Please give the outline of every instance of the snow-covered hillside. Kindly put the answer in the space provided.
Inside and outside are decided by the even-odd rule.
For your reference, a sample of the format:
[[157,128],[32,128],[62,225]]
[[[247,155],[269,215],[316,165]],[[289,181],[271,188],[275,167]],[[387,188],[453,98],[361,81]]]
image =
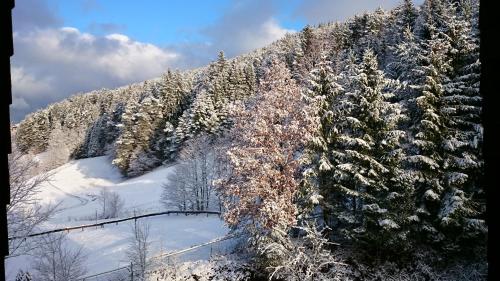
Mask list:
[[[159,200],[163,184],[167,181],[166,176],[173,171],[172,167],[161,167],[145,175],[132,179],[124,180],[119,173],[111,164],[109,159],[105,156],[72,161],[52,171],[51,181],[42,185],[39,196],[43,204],[59,204],[59,210],[52,219],[43,225],[43,229],[53,229],[70,226],[94,223],[96,212],[100,213],[100,207],[95,197],[103,189],[116,192],[124,199],[124,210],[120,217],[133,215],[134,212],[139,213],[156,212],[164,210]],[[163,251],[168,251],[186,248],[190,246],[203,243],[226,234],[228,230],[217,216],[199,216],[171,215],[146,218],[140,220],[150,224],[151,256]],[[86,264],[88,269],[88,275],[109,270],[128,264],[126,250],[129,245],[132,232],[133,220],[115,225],[107,225],[103,228],[72,231],[67,234],[71,245],[82,246],[88,257]],[[20,256],[6,259],[8,280],[13,280],[18,269],[29,270],[32,259],[28,256]]]
[[125,202],[125,209],[129,214],[133,214],[134,208],[138,212],[149,212],[163,210],[159,200],[162,190],[162,185],[167,181],[166,177],[172,170],[168,168],[161,167],[145,175],[135,178],[127,180],[123,180],[119,172],[110,162],[106,156],[99,157],[77,160],[64,165],[54,170],[50,182],[44,184],[41,189],[40,198],[46,204],[60,204],[60,208],[65,210],[56,214],[51,222],[51,226],[56,223],[62,224],[66,226],[71,225],[70,221],[79,221],[75,224],[81,224],[81,220],[87,218],[95,218],[95,212],[100,210],[99,204],[94,197],[102,190],[118,192]]

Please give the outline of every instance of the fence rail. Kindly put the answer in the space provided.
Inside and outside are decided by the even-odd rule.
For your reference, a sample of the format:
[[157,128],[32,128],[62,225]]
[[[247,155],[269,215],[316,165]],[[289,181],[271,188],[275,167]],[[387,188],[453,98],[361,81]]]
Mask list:
[[[91,275],[86,276],[76,280],[78,281],[105,280],[114,280],[125,281],[134,280],[134,264],[130,263],[129,265],[120,267],[110,270]],[[239,237],[238,235],[230,234],[225,236],[224,236],[213,239],[208,242],[192,246],[191,247],[175,251],[167,252],[159,254],[148,259],[150,263],[151,262],[160,260],[165,259],[176,256],[181,256],[189,252],[197,251],[202,248],[210,246],[210,256],[212,256],[212,246],[215,244],[219,244],[224,241]],[[151,274],[154,270],[148,270],[145,274]],[[156,262],[157,266],[161,266],[163,263]]]
[[191,247],[176,251],[172,252],[170,252],[162,253],[151,258],[153,261],[153,259],[166,258],[171,256],[175,256],[187,252],[192,251],[199,248],[210,245],[211,244],[217,243],[237,237],[236,235],[227,235],[225,236],[219,237],[205,243],[192,246]]
[[131,220],[135,220],[148,217],[173,214],[198,215],[202,214],[211,215],[220,215],[220,212],[214,211],[165,211],[163,212],[159,212],[140,215],[133,216],[121,219],[112,220],[98,223],[88,224],[70,227],[61,228],[37,233],[30,234],[25,236],[20,236],[8,237],[9,241],[16,239],[24,239],[29,237],[33,237],[43,235],[60,232],[67,232],[71,230],[82,229],[101,226],[102,227],[107,224],[115,224],[126,221]]

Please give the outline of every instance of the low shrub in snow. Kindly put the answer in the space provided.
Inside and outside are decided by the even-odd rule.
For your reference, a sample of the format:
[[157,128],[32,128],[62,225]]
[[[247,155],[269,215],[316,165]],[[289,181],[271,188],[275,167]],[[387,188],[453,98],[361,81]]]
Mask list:
[[251,278],[254,274],[253,268],[241,258],[238,258],[232,255],[226,256],[216,256],[208,261],[203,260],[177,263],[173,261],[169,263],[164,267],[155,271],[150,275],[148,280],[155,281],[188,281],[195,280],[199,281],[218,280],[236,281],[245,280],[255,280]]

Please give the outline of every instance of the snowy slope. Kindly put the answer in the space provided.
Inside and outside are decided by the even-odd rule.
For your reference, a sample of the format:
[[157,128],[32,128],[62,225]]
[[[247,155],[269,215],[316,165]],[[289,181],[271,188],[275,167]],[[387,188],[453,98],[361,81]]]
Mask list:
[[[162,185],[167,182],[166,176],[174,170],[170,167],[161,167],[140,177],[124,180],[116,169],[110,164],[110,160],[106,156],[72,161],[52,171],[51,181],[41,187],[40,198],[43,204],[59,203],[59,212],[48,222],[42,228],[51,229],[67,226],[95,223],[95,213],[99,211],[99,205],[93,198],[92,194],[97,194],[102,189],[118,192],[125,202],[125,211],[122,216],[128,216],[134,213],[154,212],[164,210],[159,201],[162,190]],[[141,219],[150,223],[150,232],[152,255],[164,251],[183,249],[190,246],[203,243],[226,234],[228,230],[217,216],[212,215],[208,217],[204,215],[198,216],[172,215]],[[103,228],[72,231],[66,235],[70,240],[70,244],[76,247],[81,246],[89,257],[87,261],[88,274],[98,273],[128,264],[126,252],[132,233],[133,220],[115,225],[107,225]],[[6,259],[8,280],[12,280],[19,269],[29,269],[32,258],[25,256],[21,256]]]
[[[163,210],[159,200],[162,190],[162,185],[167,182],[166,176],[172,172],[172,168],[161,167],[151,172],[139,177],[123,181],[121,175],[117,169],[110,164],[110,160],[106,156],[72,161],[52,171],[51,181],[43,185],[41,189],[40,198],[44,204],[60,204],[59,208],[64,210],[54,216],[50,226],[52,228],[54,223],[66,225],[81,224],[82,220],[94,219],[96,210],[99,212],[100,208],[93,195],[97,195],[101,189],[118,192],[125,202],[125,209],[128,214],[123,215],[132,215],[135,209],[137,213],[142,212],[150,212]],[[67,223],[70,221],[78,221],[78,223]]]

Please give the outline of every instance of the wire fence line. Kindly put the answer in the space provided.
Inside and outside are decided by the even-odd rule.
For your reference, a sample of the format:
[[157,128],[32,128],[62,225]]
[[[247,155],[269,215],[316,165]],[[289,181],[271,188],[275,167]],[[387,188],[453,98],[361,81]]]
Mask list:
[[9,241],[16,239],[24,239],[32,237],[54,233],[61,232],[68,232],[72,230],[82,230],[86,228],[90,228],[99,227],[104,228],[104,225],[109,224],[117,224],[124,221],[135,220],[143,218],[164,215],[176,214],[193,215],[199,215],[206,214],[207,216],[212,215],[216,215],[220,216],[221,213],[217,211],[163,211],[165,212],[160,212],[137,215],[121,219],[110,220],[103,222],[90,224],[86,224],[77,226],[55,229],[37,233],[35,233],[23,236],[18,236],[8,237]]
[[[223,253],[229,250],[239,235],[230,234],[225,236],[219,237],[205,243],[191,246],[191,247],[175,251],[165,252],[156,255],[148,259],[148,263],[150,264],[150,269],[145,272],[145,275],[149,275],[163,266],[168,266],[171,261],[171,258],[182,258],[178,261],[190,261],[208,259],[214,255]],[[138,266],[131,263],[130,264],[100,273],[86,276],[76,280],[79,281],[126,281],[143,280],[135,276],[137,272],[133,268]],[[189,253],[193,253],[195,255],[188,256]]]

